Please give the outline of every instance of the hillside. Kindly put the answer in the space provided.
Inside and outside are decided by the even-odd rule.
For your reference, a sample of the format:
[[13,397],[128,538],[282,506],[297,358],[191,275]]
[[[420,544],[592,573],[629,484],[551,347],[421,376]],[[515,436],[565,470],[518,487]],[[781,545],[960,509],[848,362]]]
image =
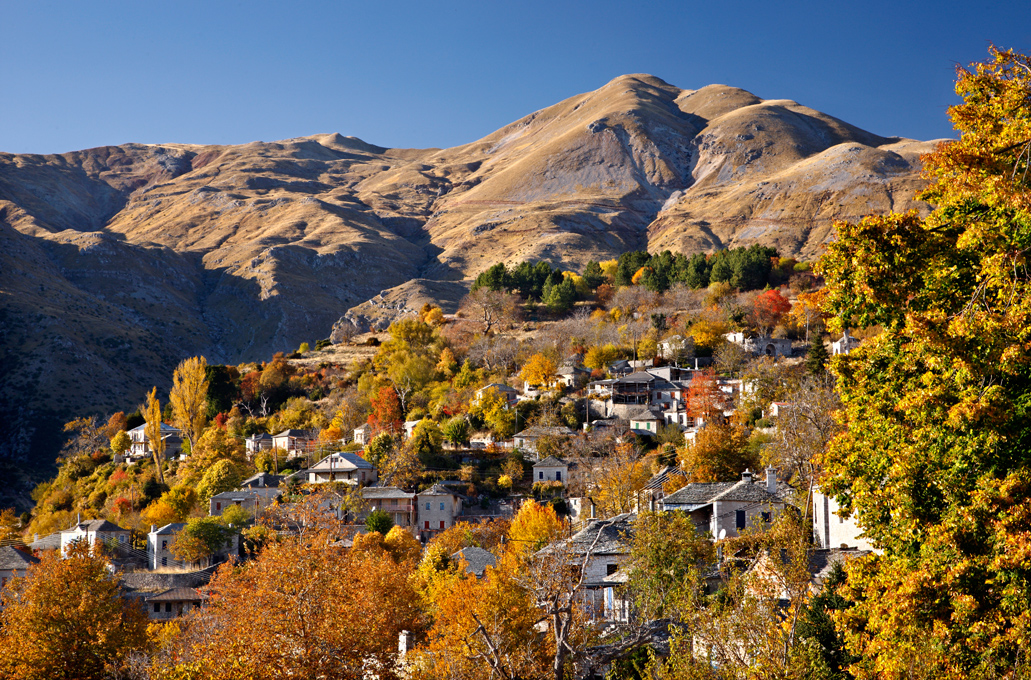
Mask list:
[[814,256],[828,237],[832,220],[916,207],[920,155],[933,143],[880,137],[788,100],[764,101],[740,89],[718,85],[684,91],[649,75],[629,75],[525,117],[473,143],[449,149],[385,149],[339,133],[230,146],[128,144],[49,156],[0,154],[0,288],[5,296],[0,334],[0,404],[9,415],[0,446],[0,458],[49,466],[56,451],[59,424],[73,414],[133,408],[149,385],[163,383],[180,357],[202,353],[212,362],[240,362],[323,338],[347,311],[360,325],[381,324],[428,299],[438,299],[449,312],[472,277],[499,260],[545,259],[571,269],[633,249],[701,251],[757,243],[775,245],[783,255]]

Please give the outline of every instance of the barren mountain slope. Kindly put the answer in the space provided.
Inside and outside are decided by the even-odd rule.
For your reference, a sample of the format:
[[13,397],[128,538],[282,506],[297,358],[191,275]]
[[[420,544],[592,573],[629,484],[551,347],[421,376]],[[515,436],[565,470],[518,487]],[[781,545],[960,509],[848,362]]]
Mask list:
[[[0,398],[19,410],[0,446],[0,457],[27,458],[31,443],[63,417],[133,407],[152,384],[165,388],[177,360],[201,352],[212,361],[258,360],[327,335],[348,309],[361,324],[384,323],[435,297],[452,309],[471,278],[498,260],[546,259],[570,268],[637,248],[695,251],[758,242],[776,245],[783,254],[815,255],[828,237],[831,220],[916,206],[920,155],[931,143],[882,138],[790,101],[764,101],[747,92],[720,84],[684,91],[649,75],[628,75],[520,119],[481,140],[450,149],[385,149],[337,133],[233,146],[128,144],[50,156],[0,154],[0,289],[5,297]],[[50,444],[36,446],[36,456],[49,463],[55,451]]]

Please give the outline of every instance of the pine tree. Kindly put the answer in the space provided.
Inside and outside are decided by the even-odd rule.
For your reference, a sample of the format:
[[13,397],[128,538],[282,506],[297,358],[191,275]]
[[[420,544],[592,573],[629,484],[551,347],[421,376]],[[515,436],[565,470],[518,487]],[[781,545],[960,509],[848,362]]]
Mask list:
[[822,375],[825,373],[829,355],[823,341],[822,337],[815,337],[807,354],[806,361],[807,372],[814,377]]

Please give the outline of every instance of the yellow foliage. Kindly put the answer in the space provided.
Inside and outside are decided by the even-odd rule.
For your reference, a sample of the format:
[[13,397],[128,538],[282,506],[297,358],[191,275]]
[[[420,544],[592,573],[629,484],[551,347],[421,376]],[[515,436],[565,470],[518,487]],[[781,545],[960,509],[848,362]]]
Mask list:
[[414,562],[418,561],[421,556],[422,550],[422,546],[409,531],[399,526],[392,527],[383,540],[383,545],[397,563],[410,561]]
[[518,553],[524,553],[535,552],[562,535],[566,528],[566,523],[558,517],[552,505],[542,505],[531,499],[527,499],[523,503],[513,520],[509,532],[510,541],[514,544],[512,549]]

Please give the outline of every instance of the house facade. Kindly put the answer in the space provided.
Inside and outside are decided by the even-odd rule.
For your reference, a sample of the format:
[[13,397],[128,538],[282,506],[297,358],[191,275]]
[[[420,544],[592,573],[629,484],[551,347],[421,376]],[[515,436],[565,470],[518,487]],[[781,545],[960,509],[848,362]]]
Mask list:
[[245,438],[245,447],[248,458],[252,459],[255,455],[261,451],[271,450],[274,446],[272,436],[266,433],[261,433]]
[[453,526],[457,517],[461,514],[463,505],[463,496],[440,484],[436,484],[430,488],[417,494],[419,531],[423,538],[428,538]]
[[389,514],[395,525],[410,530],[416,527],[417,516],[416,505],[418,500],[415,493],[406,492],[396,487],[366,487],[361,490],[362,497],[368,503],[369,511],[380,510]]
[[566,427],[562,426],[534,426],[515,434],[513,439],[514,443],[514,447],[526,452],[536,455],[537,451],[536,446],[537,441],[543,437],[569,437],[573,435],[573,431]]
[[698,483],[689,484],[657,501],[658,510],[679,510],[691,517],[700,531],[708,531],[713,538],[737,537],[743,529],[754,527],[765,528],[771,524],[775,516],[786,508],[787,504],[778,493],[778,483],[775,470],[767,468],[765,481],[746,470],[738,482]]
[[337,452],[327,456],[307,470],[307,479],[308,483],[342,482],[361,486],[370,485],[377,481],[377,471],[373,465],[357,454],[348,452]]
[[[134,460],[152,457],[153,453],[145,432],[146,423],[128,431],[130,439],[130,447],[127,453],[127,458]],[[160,423],[161,440],[166,444],[164,454],[166,459],[171,460],[178,458],[182,449],[182,435],[181,430],[165,423]]]
[[497,391],[505,400],[506,408],[514,408],[518,400],[518,391],[510,386],[499,383],[491,383],[475,391],[475,398],[478,404],[491,389]]
[[84,542],[91,547],[99,542],[105,545],[116,545],[127,550],[130,546],[130,531],[122,528],[106,520],[98,519],[84,522],[79,522],[68,529],[61,531],[61,553],[63,557],[68,555],[71,545],[77,542]]
[[568,464],[560,459],[553,456],[549,456],[533,465],[533,482],[559,482],[563,484],[568,484]]
[[[846,328],[841,338],[831,343],[832,355],[847,354],[860,345],[861,341],[853,337],[849,334]],[[817,338],[818,343],[823,341]]]
[[197,589],[181,587],[167,590],[144,600],[148,615],[151,620],[168,620],[182,616],[191,610],[202,606],[206,598]]
[[288,429],[272,436],[272,447],[286,451],[289,459],[304,457],[315,451],[317,438],[316,434],[308,430]]
[[227,508],[234,505],[245,509],[252,517],[257,518],[267,508],[275,503],[282,494],[282,490],[277,487],[246,487],[213,495],[209,500],[209,516],[221,516]]
[[171,546],[179,532],[186,527],[186,523],[171,523],[158,528],[152,526],[147,538],[147,559],[149,569],[154,570],[171,567],[184,568],[186,564],[176,559],[170,550]]
[[874,545],[863,535],[863,529],[858,525],[854,516],[844,517],[835,498],[824,494],[818,486],[813,488],[813,533],[816,545],[822,549],[853,549],[875,551]]

